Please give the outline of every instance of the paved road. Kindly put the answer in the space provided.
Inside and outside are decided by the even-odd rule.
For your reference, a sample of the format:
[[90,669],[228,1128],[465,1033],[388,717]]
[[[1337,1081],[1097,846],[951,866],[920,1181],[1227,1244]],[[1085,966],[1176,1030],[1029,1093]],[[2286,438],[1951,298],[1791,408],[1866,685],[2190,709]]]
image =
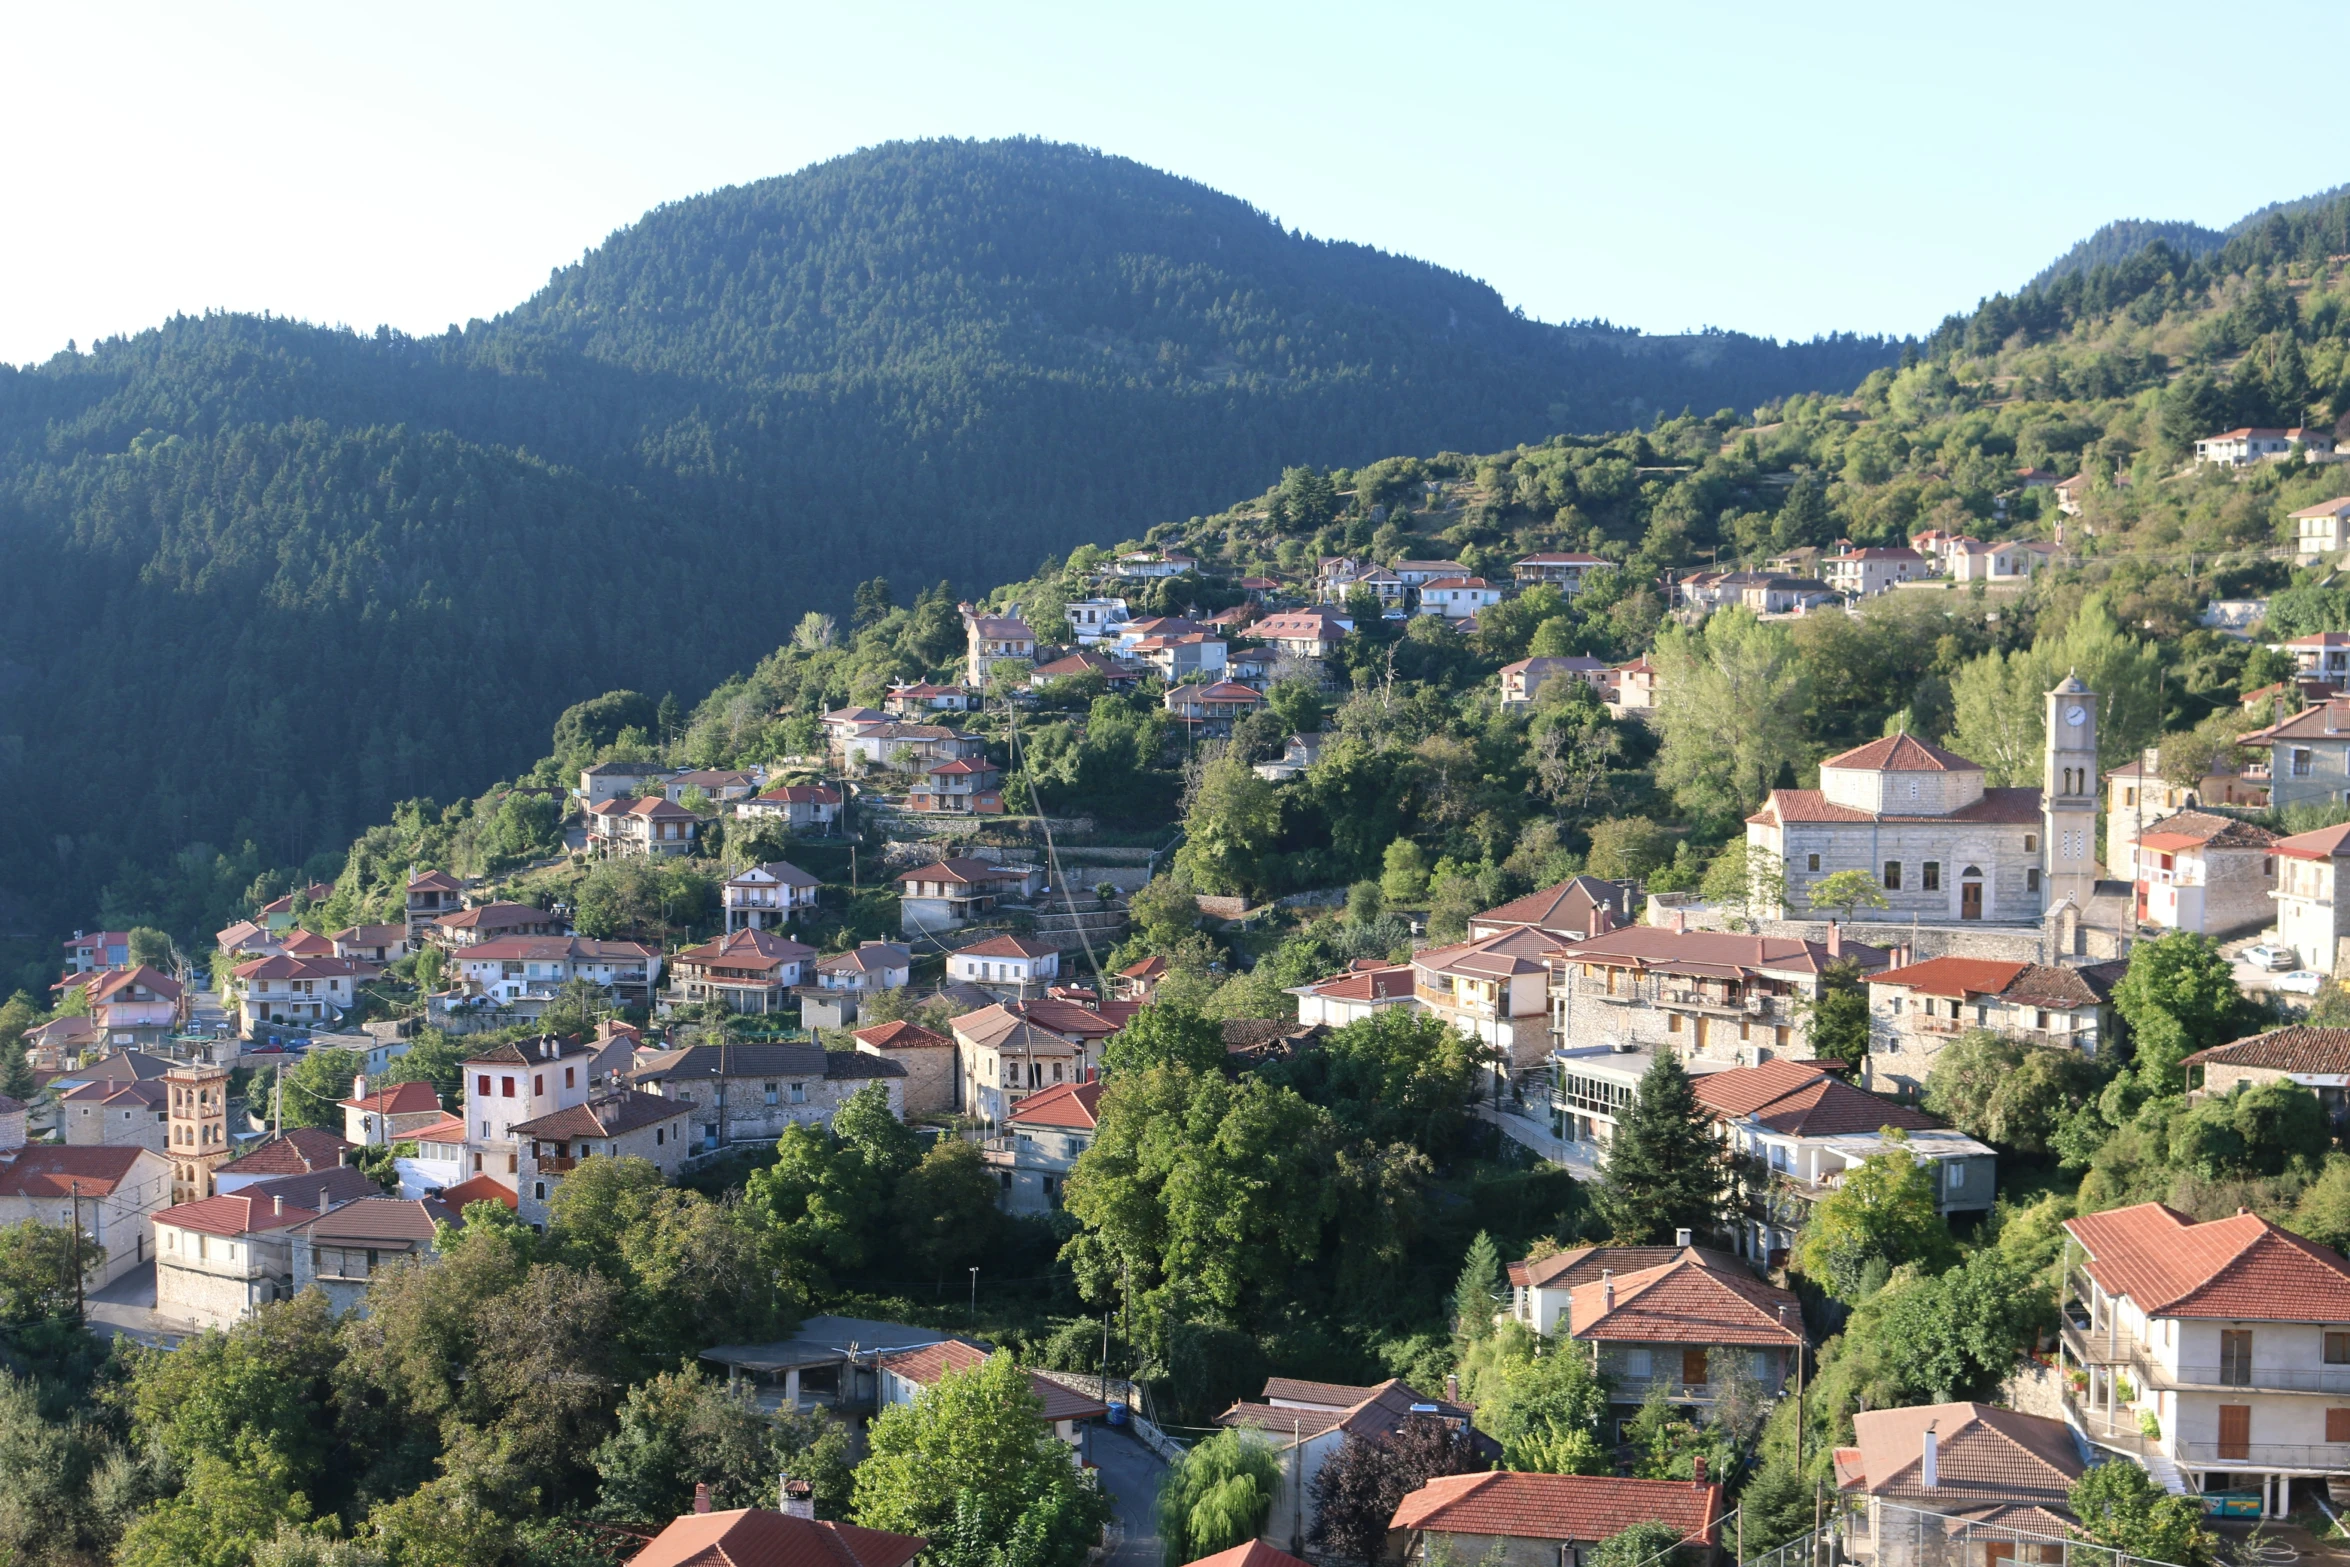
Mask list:
[[1116,1507],[1104,1567],[1159,1567],[1162,1546],[1155,1532],[1154,1510],[1159,1484],[1166,1471],[1162,1461],[1126,1431],[1095,1424],[1090,1430],[1091,1456]]
[[196,1330],[186,1324],[166,1321],[155,1314],[156,1264],[151,1261],[128,1271],[88,1297],[86,1315],[90,1332],[100,1337],[123,1336],[144,1344],[172,1347]]

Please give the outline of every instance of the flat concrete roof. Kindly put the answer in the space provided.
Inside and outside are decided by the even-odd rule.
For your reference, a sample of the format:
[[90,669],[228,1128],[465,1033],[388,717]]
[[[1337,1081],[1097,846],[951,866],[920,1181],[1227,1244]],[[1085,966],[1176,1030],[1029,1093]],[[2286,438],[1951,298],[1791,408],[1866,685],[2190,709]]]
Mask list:
[[807,1318],[791,1338],[766,1344],[717,1346],[702,1351],[700,1358],[750,1372],[777,1372],[845,1362],[854,1356],[861,1359],[875,1354],[938,1343],[952,1336],[947,1332],[885,1321],[826,1315]]

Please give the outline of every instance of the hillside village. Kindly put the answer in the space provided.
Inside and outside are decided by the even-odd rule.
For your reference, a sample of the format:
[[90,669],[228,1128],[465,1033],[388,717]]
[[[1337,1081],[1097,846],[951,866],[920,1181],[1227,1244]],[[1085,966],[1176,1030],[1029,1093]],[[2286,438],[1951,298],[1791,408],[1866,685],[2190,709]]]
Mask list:
[[[210,933],[127,916],[221,902],[126,891],[0,1019],[0,1295],[11,1378],[121,1397],[150,1450],[77,1427],[74,1465],[121,1475],[118,1510],[76,1501],[63,1549],[130,1561],[263,1560],[289,1538],[398,1563],[784,1560],[1077,1562],[1155,1529],[1170,1567],[1474,1559],[1642,1567],[1654,1562],[2065,1560],[2069,1549],[2207,1567],[2257,1524],[2327,1536],[2350,1481],[2350,1017],[2335,874],[2350,852],[2350,611],[2336,426],[2177,427],[2158,388],[2055,414],[2025,345],[1882,371],[1857,393],[1503,453],[1291,471],[1265,495],[967,596],[873,582],[692,709],[620,689],[564,712],[540,767],[473,800],[411,802],[333,861],[258,872]],[[38,1336],[60,1322],[120,1336],[107,1356]],[[240,1390],[254,1377],[312,1390],[299,1411]]]

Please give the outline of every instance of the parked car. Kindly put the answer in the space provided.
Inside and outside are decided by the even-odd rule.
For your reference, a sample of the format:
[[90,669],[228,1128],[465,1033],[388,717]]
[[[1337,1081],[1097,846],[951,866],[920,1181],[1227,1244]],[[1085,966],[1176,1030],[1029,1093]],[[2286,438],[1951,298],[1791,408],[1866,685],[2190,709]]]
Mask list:
[[2278,976],[2272,983],[2275,989],[2295,994],[2316,995],[2323,985],[2325,976],[2316,970],[2301,969]]
[[2269,944],[2259,944],[2246,949],[2242,954],[2242,960],[2262,970],[2273,972],[2294,969],[2298,964],[2298,955],[2293,949]]

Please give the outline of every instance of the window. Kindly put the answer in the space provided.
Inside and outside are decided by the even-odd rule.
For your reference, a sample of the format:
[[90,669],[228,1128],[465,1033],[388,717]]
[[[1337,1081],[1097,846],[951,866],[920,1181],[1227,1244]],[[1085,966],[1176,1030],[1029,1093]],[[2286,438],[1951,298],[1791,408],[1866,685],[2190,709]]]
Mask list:
[[666,1128],[656,1128],[656,1147],[665,1145]]
[[575,1077],[576,1068],[567,1066],[564,1071],[564,1085],[567,1090],[576,1087]]
[[2327,1365],[2350,1365],[2350,1331],[2329,1331],[2324,1334],[2323,1359]]
[[1940,890],[1940,862],[1923,862],[1920,869],[1922,890],[1931,892]]
[[1682,1018],[1680,1014],[1672,1012],[1667,1012],[1667,1032],[1673,1034],[1681,1033]]
[[500,1091],[501,1097],[514,1097],[515,1089],[515,1079],[510,1076],[503,1076],[500,1080]]
[[2325,1411],[2325,1441],[2330,1444],[2339,1443],[2350,1443],[2350,1408],[2330,1408]]
[[1963,1162],[1953,1162],[1947,1166],[1948,1174],[1946,1189],[1954,1193],[1962,1190],[1966,1183],[1967,1166]]
[[2041,876],[2039,866],[2026,867],[2026,891],[2035,893],[2040,890]]
[[534,1097],[544,1096],[545,1090],[545,1084],[544,1073],[534,1074],[532,1093]]
[[779,1103],[779,1084],[770,1082],[765,1084],[763,1088],[764,1103],[769,1106],[773,1106]]
[[487,1097],[491,1092],[490,1078],[486,1075],[477,1075],[476,1095]]
[[790,1086],[790,1102],[794,1104],[804,1103],[806,1098],[805,1083],[794,1082]]
[[2290,774],[2295,777],[2308,777],[2312,771],[2312,753],[2306,748],[2294,748],[2290,755]]
[[1623,1359],[1627,1378],[1644,1381],[1653,1374],[1652,1352],[1644,1348],[1636,1348],[1627,1351]]
[[2221,1334],[2221,1361],[2220,1380],[2223,1385],[2246,1386],[2251,1385],[2253,1344],[2253,1333],[2248,1330],[2223,1330]]
[[1817,853],[1810,853],[1808,857],[1808,871],[1817,872],[1821,869],[1821,856]]
[[2038,846],[2036,834],[2027,833],[2024,837],[2023,845],[2025,852],[2037,852]]
[[507,1173],[518,1173],[518,1155],[510,1152],[507,1156]]
[[1884,861],[1882,883],[1885,890],[1897,891],[1902,889],[1902,871],[1901,862],[1894,860]]

